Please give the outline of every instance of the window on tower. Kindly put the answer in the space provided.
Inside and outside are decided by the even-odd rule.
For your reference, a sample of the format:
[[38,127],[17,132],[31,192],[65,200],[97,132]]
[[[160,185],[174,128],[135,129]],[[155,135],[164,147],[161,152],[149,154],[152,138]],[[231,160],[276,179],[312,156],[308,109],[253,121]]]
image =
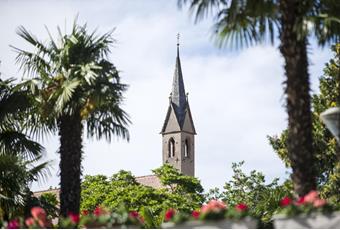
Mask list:
[[189,157],[189,149],[190,151],[189,144],[189,140],[187,139],[185,140],[184,153],[184,157],[187,158]]
[[175,155],[175,142],[173,138],[170,138],[168,146],[168,156],[169,158],[173,158]]

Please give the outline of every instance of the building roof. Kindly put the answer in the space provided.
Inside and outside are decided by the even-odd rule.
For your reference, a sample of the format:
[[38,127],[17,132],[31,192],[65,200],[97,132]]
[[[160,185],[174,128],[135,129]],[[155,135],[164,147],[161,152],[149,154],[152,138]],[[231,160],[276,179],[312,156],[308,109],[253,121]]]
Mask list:
[[[143,176],[135,177],[135,178],[138,183],[142,185],[151,187],[157,189],[165,188],[164,187],[161,183],[159,178],[155,175],[145,175],[147,176]],[[60,189],[58,188],[53,188],[55,189],[51,189],[39,191],[33,192],[33,194],[35,197],[39,197],[43,194],[46,193],[51,193],[55,194],[59,202]]]
[[181,127],[183,124],[185,116],[185,112],[187,103],[185,90],[182,72],[180,59],[179,54],[179,44],[177,44],[177,53],[175,70],[173,78],[173,81],[171,95],[171,102],[173,106],[176,113],[177,118],[180,125]]
[[185,90],[183,76],[181,67],[181,63],[179,53],[179,44],[177,44],[177,53],[175,69],[172,86],[172,92],[171,90],[169,105],[165,120],[162,128],[161,133],[165,133],[166,131],[167,125],[169,121],[171,113],[174,112],[176,117],[176,123],[178,123],[180,130],[177,131],[182,131],[183,125],[185,121],[185,118],[187,114],[188,113],[190,121],[192,125],[192,133],[196,134],[190,110],[189,104]]
[[143,185],[146,186],[152,187],[156,189],[164,188],[164,187],[161,183],[160,179],[155,175],[147,175],[145,176],[140,176],[135,178],[138,183]]
[[58,201],[59,201],[60,189],[58,188],[53,188],[55,189],[50,189],[39,191],[33,192],[33,194],[35,197],[39,197],[45,193],[51,193],[55,195]]

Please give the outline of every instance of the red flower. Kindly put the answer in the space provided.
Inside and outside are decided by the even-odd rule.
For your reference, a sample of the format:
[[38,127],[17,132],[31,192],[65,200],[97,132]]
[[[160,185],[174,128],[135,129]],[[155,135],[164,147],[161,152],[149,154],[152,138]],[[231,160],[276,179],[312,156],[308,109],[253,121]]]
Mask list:
[[196,210],[192,211],[192,217],[196,219],[198,219],[200,215],[200,212]]
[[77,224],[78,223],[80,219],[79,214],[75,214],[70,212],[68,215],[69,218],[73,224]]
[[99,216],[104,214],[105,212],[102,208],[98,206],[98,208],[97,206],[93,212],[94,215],[98,217]]
[[133,218],[134,219],[139,217],[139,213],[136,211],[133,211],[129,212],[129,217]]
[[235,208],[236,210],[240,212],[244,212],[244,211],[248,210],[248,206],[247,205],[243,203],[240,203],[236,205]]
[[290,205],[292,203],[292,199],[290,197],[286,196],[280,201],[280,206],[283,207]]
[[35,222],[33,218],[31,217],[30,217],[25,220],[25,224],[29,227],[33,225],[34,225]]
[[167,210],[165,214],[165,221],[169,221],[173,218],[175,214],[175,210],[171,208]]
[[15,219],[13,220],[11,220],[8,224],[7,228],[10,229],[19,229],[20,227],[19,221]]
[[89,212],[88,210],[84,210],[80,213],[84,216],[86,216],[90,213]]
[[45,210],[40,207],[33,207],[31,210],[31,215],[32,215],[34,219],[41,220],[45,220],[46,218],[46,214]]
[[297,206],[305,204],[305,197],[301,197],[295,202],[295,206],[296,204]]

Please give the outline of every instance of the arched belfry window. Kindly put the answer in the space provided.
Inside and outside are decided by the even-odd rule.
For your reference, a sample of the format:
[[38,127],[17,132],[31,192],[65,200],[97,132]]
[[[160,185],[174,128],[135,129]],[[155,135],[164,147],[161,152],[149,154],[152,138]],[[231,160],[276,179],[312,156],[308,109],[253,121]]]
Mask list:
[[189,155],[190,149],[189,143],[190,145],[189,139],[187,139],[185,140],[184,153],[184,157],[187,158],[188,158],[190,154]]
[[173,138],[171,138],[169,139],[168,148],[168,156],[169,158],[173,158],[175,155],[175,142]]

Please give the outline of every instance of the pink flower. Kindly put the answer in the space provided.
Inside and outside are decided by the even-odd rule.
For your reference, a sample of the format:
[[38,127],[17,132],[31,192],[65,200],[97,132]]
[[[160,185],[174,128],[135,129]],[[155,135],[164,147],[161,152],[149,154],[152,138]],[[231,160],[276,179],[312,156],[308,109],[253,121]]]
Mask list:
[[284,207],[290,205],[292,203],[292,199],[290,197],[286,196],[282,199],[281,198],[280,205],[282,207]]
[[246,211],[248,208],[248,206],[247,205],[243,203],[240,203],[236,205],[235,208],[237,211],[242,212]]
[[307,203],[312,203],[319,198],[319,195],[317,191],[313,190],[311,191],[306,195],[304,197],[304,201]]
[[8,224],[7,228],[10,229],[19,229],[20,227],[19,221],[16,219],[12,220],[8,223]]
[[317,208],[324,206],[327,202],[326,200],[322,199],[318,199],[313,202],[313,206]]
[[34,219],[39,220],[45,220],[46,218],[46,214],[45,210],[40,207],[33,207],[31,210],[31,215],[32,215]]
[[165,214],[165,218],[164,216],[165,221],[169,221],[173,218],[175,214],[175,210],[171,208],[167,210]]
[[198,219],[200,215],[200,212],[196,210],[192,211],[192,217],[196,219]]
[[26,226],[30,227],[31,226],[35,224],[35,222],[33,218],[31,217],[30,217],[26,219],[25,222]]
[[38,223],[41,228],[47,228],[51,226],[51,223],[45,219],[38,219]]
[[75,214],[70,212],[68,215],[69,218],[73,224],[77,224],[78,223],[80,219],[79,214]]
[[226,209],[226,204],[224,202],[217,200],[210,200],[207,204],[202,206],[201,209],[201,213],[212,212],[220,212]]

